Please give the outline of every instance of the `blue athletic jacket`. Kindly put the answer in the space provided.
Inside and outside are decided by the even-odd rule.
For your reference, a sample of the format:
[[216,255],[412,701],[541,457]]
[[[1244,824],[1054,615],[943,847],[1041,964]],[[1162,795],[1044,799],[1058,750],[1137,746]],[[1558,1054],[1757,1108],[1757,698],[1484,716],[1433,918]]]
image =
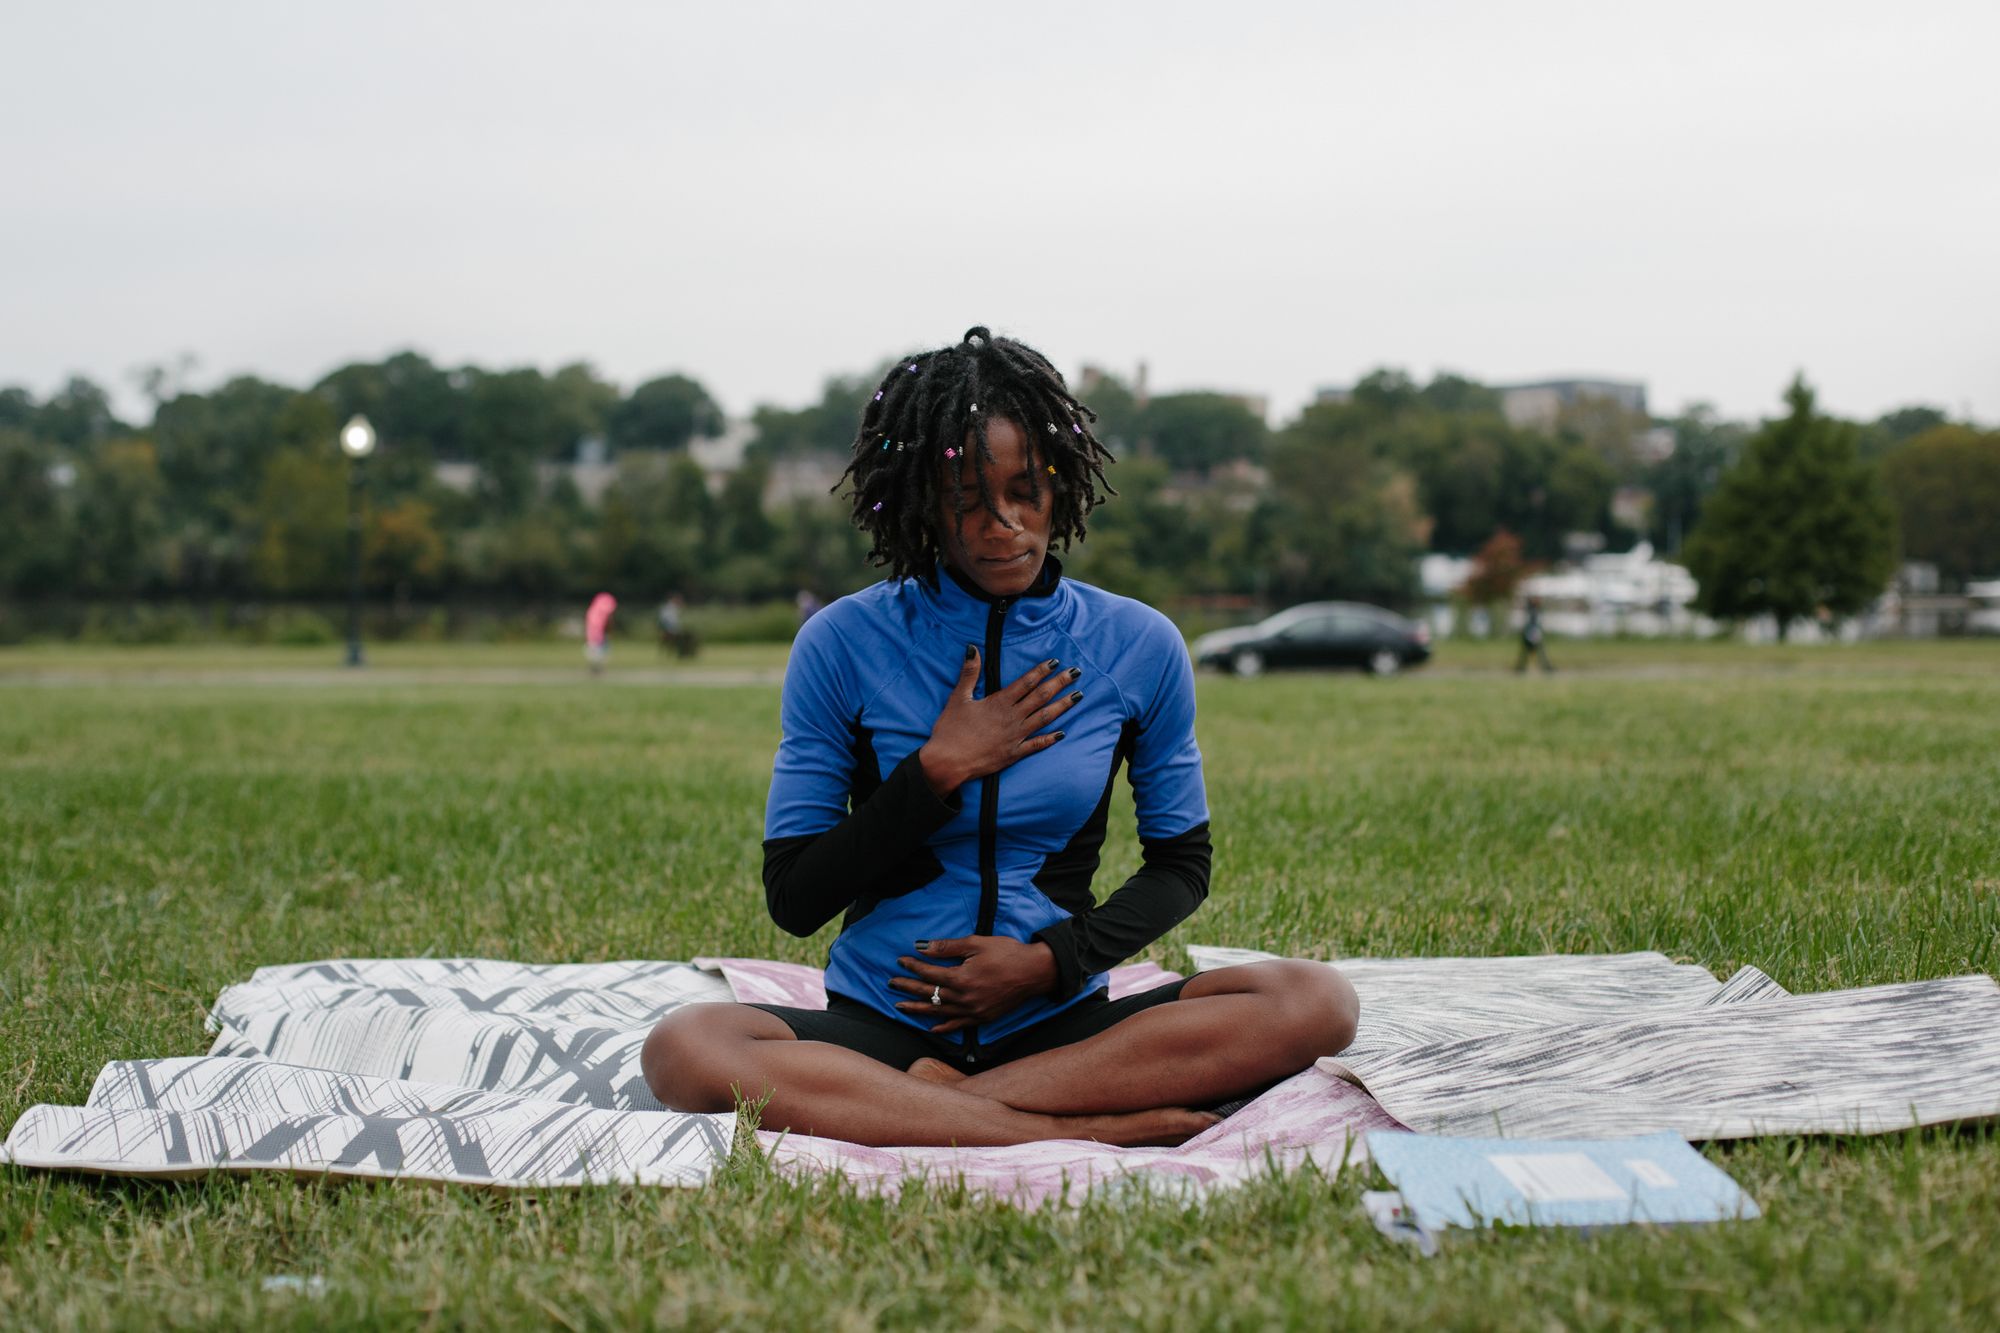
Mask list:
[[[1103,972],[1183,920],[1206,896],[1209,873],[1208,811],[1194,727],[1193,674],[1184,642],[1169,620],[1145,604],[1066,579],[1051,555],[1035,588],[1016,598],[994,599],[945,568],[932,580],[894,578],[832,603],[803,626],[793,647],[782,694],[782,733],[767,804],[764,876],[770,913],[781,926],[802,938],[846,912],[830,953],[827,988],[913,1026],[929,1026],[893,1008],[902,995],[887,985],[917,941],[988,933],[1048,942],[1059,970],[1055,993],[954,1038],[978,1048],[1046,1018],[1104,988]],[[917,755],[961,674],[968,644],[982,650],[981,698],[1050,658],[1081,669],[1082,700],[1059,719],[1064,740],[940,799],[925,781]],[[1141,870],[1100,906],[1090,891],[1119,765],[1128,764],[1143,855]]]

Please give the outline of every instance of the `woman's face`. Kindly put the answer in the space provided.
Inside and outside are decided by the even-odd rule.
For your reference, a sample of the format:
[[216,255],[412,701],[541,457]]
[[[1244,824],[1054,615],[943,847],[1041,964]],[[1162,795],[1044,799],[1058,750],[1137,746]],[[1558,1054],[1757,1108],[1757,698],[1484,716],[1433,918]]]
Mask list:
[[[1016,597],[1033,586],[1039,575],[1050,539],[1052,495],[1048,476],[1035,478],[1036,459],[1025,432],[1014,422],[997,417],[987,422],[987,442],[993,461],[980,458],[971,432],[958,458],[942,463],[946,471],[937,519],[940,546],[948,563],[990,596]],[[978,467],[998,513],[998,518],[981,503],[977,483],[969,471],[964,474],[963,496],[954,495],[951,479],[956,469],[969,464]]]

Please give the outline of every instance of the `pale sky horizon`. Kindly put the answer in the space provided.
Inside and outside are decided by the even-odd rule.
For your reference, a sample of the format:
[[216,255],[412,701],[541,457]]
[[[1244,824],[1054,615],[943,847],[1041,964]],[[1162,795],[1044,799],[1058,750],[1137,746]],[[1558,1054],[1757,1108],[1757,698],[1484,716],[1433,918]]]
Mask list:
[[12,67],[0,94],[6,313],[0,324],[0,381],[47,394],[72,372],[91,376],[137,413],[134,368],[193,354],[195,388],[244,372],[304,386],[338,365],[413,347],[446,365],[592,364],[624,386],[673,369],[696,376],[736,416],[761,402],[803,405],[825,379],[984,324],[1037,344],[1063,367],[1149,365],[1155,391],[1203,388],[1267,395],[1280,422],[1314,393],[1383,365],[1499,383],[1579,373],[1645,381],[1656,413],[1704,400],[1737,419],[1774,414],[1792,373],[1803,370],[1829,410],[1862,418],[1916,402],[2000,422],[2000,104],[1990,87],[2000,8],[1989,3],[1509,4],[1008,5],[1004,11],[929,5],[381,4],[128,3],[11,7],[0,20]]

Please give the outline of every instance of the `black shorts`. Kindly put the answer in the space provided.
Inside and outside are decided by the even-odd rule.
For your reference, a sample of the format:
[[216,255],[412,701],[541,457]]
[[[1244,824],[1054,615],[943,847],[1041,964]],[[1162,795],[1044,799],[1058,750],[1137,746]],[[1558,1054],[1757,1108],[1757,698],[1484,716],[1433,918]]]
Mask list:
[[1100,990],[1048,1019],[978,1048],[976,1056],[949,1035],[935,1035],[887,1016],[847,996],[830,992],[826,1011],[765,1004],[750,1005],[783,1019],[799,1040],[824,1042],[853,1050],[904,1071],[921,1058],[932,1056],[968,1074],[1087,1039],[1144,1010],[1179,998],[1185,979],[1114,1000]]

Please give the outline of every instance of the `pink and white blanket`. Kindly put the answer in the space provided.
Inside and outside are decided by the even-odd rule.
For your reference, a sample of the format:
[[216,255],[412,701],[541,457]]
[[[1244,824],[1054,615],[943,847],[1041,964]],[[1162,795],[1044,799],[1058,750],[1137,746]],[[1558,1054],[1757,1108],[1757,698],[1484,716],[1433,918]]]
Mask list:
[[[1164,1190],[1188,1196],[1311,1163],[1329,1174],[1360,1157],[1367,1130],[1405,1125],[1430,1133],[1582,1136],[1674,1130],[1691,1139],[1765,1133],[1870,1132],[2000,1114],[2000,986],[1975,976],[1794,997],[1750,967],[1724,985],[1703,969],[1650,952],[1618,955],[1347,960],[1339,964],[1362,998],[1362,1026],[1351,1049],[1275,1087],[1177,1149],[1120,1149],[1081,1141],[993,1149],[877,1148],[761,1131],[756,1145],[780,1171],[806,1178],[838,1173],[863,1190],[892,1193],[920,1177],[1030,1207],[1105,1192]],[[0,1159],[24,1167],[154,1176],[249,1171],[449,1181],[515,1187],[602,1183],[699,1186],[735,1147],[736,1118],[662,1110],[639,1075],[639,1052],[652,1025],[680,1005],[733,1000],[824,1006],[819,969],[747,958],[536,965],[477,959],[332,960],[264,968],[220,994],[207,1020],[214,1039],[207,1055],[106,1064],[83,1106],[31,1106],[10,1129]],[[1177,975],[1143,962],[1111,973],[1114,996],[1158,986]],[[1220,967],[1271,955],[1191,947],[1198,968]]]

